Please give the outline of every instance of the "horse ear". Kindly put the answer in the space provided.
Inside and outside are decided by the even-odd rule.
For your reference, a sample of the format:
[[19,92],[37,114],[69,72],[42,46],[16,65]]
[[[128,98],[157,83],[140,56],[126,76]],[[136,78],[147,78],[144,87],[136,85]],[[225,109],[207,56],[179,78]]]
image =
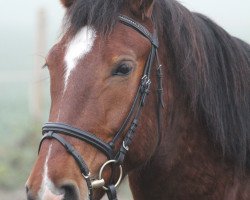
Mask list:
[[140,7],[143,13],[143,15],[149,18],[151,18],[153,10],[155,0],[141,0],[141,4]]
[[142,19],[146,18],[144,17],[151,18],[153,10],[155,0],[132,0],[133,4],[132,2],[132,9],[135,14],[142,17]]
[[68,8],[73,4],[74,0],[60,0],[64,7]]

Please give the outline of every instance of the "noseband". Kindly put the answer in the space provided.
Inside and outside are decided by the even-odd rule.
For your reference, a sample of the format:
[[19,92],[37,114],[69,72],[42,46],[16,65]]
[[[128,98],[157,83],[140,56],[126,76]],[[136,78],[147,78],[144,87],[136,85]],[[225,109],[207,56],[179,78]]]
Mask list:
[[[122,178],[122,166],[125,156],[128,151],[136,130],[143,106],[144,106],[146,98],[149,92],[151,81],[150,79],[151,71],[157,53],[158,43],[158,39],[155,30],[153,35],[143,26],[139,23],[124,15],[119,15],[119,21],[125,25],[131,27],[149,40],[151,44],[151,50],[145,66],[143,75],[131,108],[126,118],[110,143],[107,143],[98,138],[93,134],[62,123],[53,123],[49,122],[44,125],[42,129],[43,137],[40,143],[39,152],[44,139],[55,139],[64,146],[68,153],[72,155],[78,165],[83,176],[87,183],[89,194],[89,199],[93,200],[93,189],[102,187],[107,193],[109,200],[117,200],[116,191],[116,187],[119,185]],[[102,152],[108,157],[108,162],[104,163],[100,170],[98,179],[92,179],[91,174],[81,155],[77,152],[75,148],[62,137],[59,134],[67,135],[84,141],[93,146]],[[109,165],[114,166],[114,165],[119,166],[120,174],[117,182],[114,184],[112,179],[110,183],[106,184],[102,176],[104,168]],[[158,83],[158,89],[157,87],[159,103],[163,106],[162,95],[163,90],[162,87],[162,78],[161,65],[159,65],[157,69]],[[115,152],[115,145],[117,141],[122,135],[130,122],[130,125],[119,150]]]

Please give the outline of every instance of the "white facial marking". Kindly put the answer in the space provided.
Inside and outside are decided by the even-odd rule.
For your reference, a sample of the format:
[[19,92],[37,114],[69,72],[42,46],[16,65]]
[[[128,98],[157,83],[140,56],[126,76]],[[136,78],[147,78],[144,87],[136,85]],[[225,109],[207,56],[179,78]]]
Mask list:
[[51,144],[49,148],[48,153],[46,157],[43,174],[43,178],[40,190],[39,189],[38,195],[40,200],[48,200],[50,199],[59,200],[63,199],[63,196],[62,191],[58,190],[54,185],[50,179],[48,175],[48,162],[51,154],[52,144]]
[[78,32],[69,44],[64,61],[65,61],[66,65],[65,76],[65,88],[63,89],[66,89],[69,77],[71,72],[76,66],[79,60],[85,56],[86,54],[90,52],[92,48],[96,37],[96,33],[94,29],[92,27],[86,26],[85,26]]

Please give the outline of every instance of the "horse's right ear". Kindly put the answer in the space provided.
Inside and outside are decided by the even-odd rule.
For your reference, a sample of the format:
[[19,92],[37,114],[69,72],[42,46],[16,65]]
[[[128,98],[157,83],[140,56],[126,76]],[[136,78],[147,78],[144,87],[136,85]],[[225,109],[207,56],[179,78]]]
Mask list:
[[64,7],[68,8],[72,5],[75,0],[60,0]]

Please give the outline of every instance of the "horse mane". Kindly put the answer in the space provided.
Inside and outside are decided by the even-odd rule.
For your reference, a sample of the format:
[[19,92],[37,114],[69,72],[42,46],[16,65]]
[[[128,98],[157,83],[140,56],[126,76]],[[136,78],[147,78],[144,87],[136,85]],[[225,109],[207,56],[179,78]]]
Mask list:
[[[191,111],[200,122],[203,128],[209,135],[213,142],[220,146],[225,156],[229,158],[239,167],[244,168],[250,165],[250,46],[244,42],[231,36],[219,26],[203,15],[191,12],[174,0],[157,0],[154,9],[153,19],[156,25],[159,36],[163,38],[169,58],[168,65],[170,77],[173,77],[175,89],[179,90],[182,95],[181,100],[186,102]],[[94,26],[97,30],[103,33],[111,31],[117,21],[117,17],[126,4],[125,0],[76,0],[72,6],[68,9],[65,19],[65,26],[72,29],[77,32],[82,27],[86,25]]]
[[185,99],[191,111],[209,135],[214,143],[220,146],[225,156],[235,163],[234,164],[242,169],[250,166],[250,46],[246,43],[236,38],[231,36],[224,30],[206,17],[200,14],[191,12],[176,1],[158,1],[154,14],[154,20],[157,25],[159,33],[164,39],[170,59],[168,65],[170,76],[174,76],[174,85],[175,89],[179,90],[182,96],[181,100]]

